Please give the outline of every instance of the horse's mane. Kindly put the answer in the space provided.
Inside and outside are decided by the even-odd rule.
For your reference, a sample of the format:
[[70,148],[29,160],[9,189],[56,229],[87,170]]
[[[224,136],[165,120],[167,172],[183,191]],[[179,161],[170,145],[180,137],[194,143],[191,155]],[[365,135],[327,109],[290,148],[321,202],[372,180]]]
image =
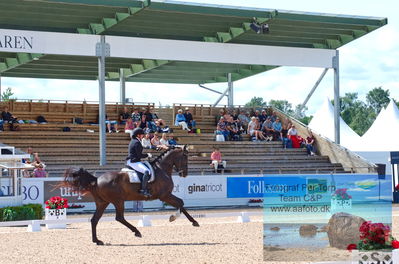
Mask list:
[[163,152],[152,161],[153,164],[154,162],[154,164],[158,162],[158,163],[168,154],[173,150],[178,149],[176,148],[180,148],[178,147],[172,146],[170,147]]

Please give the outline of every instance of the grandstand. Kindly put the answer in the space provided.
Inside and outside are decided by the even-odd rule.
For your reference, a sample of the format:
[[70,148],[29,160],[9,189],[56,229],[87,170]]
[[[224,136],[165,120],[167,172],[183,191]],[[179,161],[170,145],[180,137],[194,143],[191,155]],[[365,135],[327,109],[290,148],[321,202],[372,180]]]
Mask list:
[[[106,171],[115,171],[123,167],[129,141],[129,136],[125,133],[115,133],[107,135],[107,153],[108,165],[99,167],[99,158],[98,125],[89,124],[95,122],[96,114],[99,105],[82,103],[22,102],[11,101],[7,103],[14,114],[22,119],[34,119],[41,114],[50,122],[46,124],[20,124],[21,131],[5,131],[0,134],[0,142],[25,150],[29,146],[33,147],[35,151],[39,152],[42,159],[47,165],[47,169],[50,177],[61,176],[67,167],[74,166],[81,166],[98,173]],[[345,157],[338,161],[335,157],[325,153],[318,156],[307,156],[305,149],[283,149],[280,142],[251,142],[246,134],[242,142],[215,142],[215,137],[213,133],[215,129],[215,114],[221,109],[202,105],[189,105],[198,123],[197,127],[201,129],[201,134],[192,134],[173,126],[179,144],[188,144],[192,146],[189,158],[189,174],[209,174],[213,172],[209,165],[212,146],[217,144],[228,163],[228,169],[225,173],[240,174],[273,174],[292,173],[296,174],[313,173],[340,173],[357,171],[356,156]],[[173,124],[174,111],[182,105],[175,105],[171,108],[156,108],[159,117],[165,120],[167,124]],[[117,119],[124,105],[110,104],[107,109],[111,119]],[[84,124],[72,124],[73,117],[83,117]],[[318,137],[318,145],[322,151],[325,139]],[[153,106],[153,104],[140,104],[133,107],[146,107]],[[63,132],[62,128],[67,126],[71,128],[71,132]],[[344,167],[341,163],[352,164]],[[157,151],[149,150],[156,155]],[[130,109],[133,105],[127,105]],[[95,132],[87,132],[88,129]],[[304,129],[301,133],[306,133]]]

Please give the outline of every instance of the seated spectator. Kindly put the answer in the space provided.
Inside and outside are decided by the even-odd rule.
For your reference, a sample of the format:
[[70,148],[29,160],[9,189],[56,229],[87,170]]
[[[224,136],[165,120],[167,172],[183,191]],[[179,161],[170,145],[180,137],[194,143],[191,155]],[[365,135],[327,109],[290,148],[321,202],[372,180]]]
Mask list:
[[124,109],[122,113],[121,113],[119,117],[120,119],[120,124],[124,125],[125,123],[126,125],[126,122],[129,116],[130,118],[131,116],[130,112],[129,112],[127,107],[124,107]]
[[27,154],[31,155],[30,156],[30,157],[26,162],[27,164],[31,164],[31,165],[36,167],[37,166],[40,164],[42,164],[41,159],[40,159],[38,154],[37,152],[33,152],[33,149],[30,147],[28,147],[27,151]]
[[262,130],[261,132],[260,127],[258,119],[254,116],[251,118],[251,122],[248,125],[248,130],[247,132],[253,139],[258,140],[263,140],[267,139],[263,136]]
[[287,125],[283,125],[282,128],[281,133],[281,137],[283,145],[284,150],[285,149],[288,148],[292,148],[292,142],[288,137],[288,132]]
[[161,139],[160,140],[160,144],[163,146],[167,147],[169,146],[169,142],[167,136],[167,134],[166,133],[162,133]]
[[164,121],[164,120],[159,118],[155,112],[154,114],[154,107],[150,107],[149,112],[151,115],[153,122],[154,122],[158,121],[161,126],[165,126],[166,125]]
[[155,147],[157,147],[161,145],[159,136],[158,132],[155,132],[151,140],[151,145]]
[[108,133],[112,133],[114,132],[119,133],[118,126],[118,122],[115,120],[109,120],[107,115],[105,116],[106,120],[105,122],[107,127]]
[[168,142],[170,146],[174,146],[177,145],[177,140],[172,133],[171,135],[170,133],[169,137]]
[[218,122],[217,127],[216,134],[219,134],[224,136],[225,141],[228,141],[229,139],[229,132],[227,128],[227,121],[226,123],[224,116],[220,117],[220,121]]
[[155,120],[156,128],[156,132],[161,133],[168,133],[170,132],[170,128],[167,126],[162,127],[164,126],[162,126],[159,120],[157,120],[156,122]]
[[240,121],[243,133],[247,131],[248,125],[250,121],[250,120],[245,111],[243,110],[241,110],[240,114],[238,116],[238,120]]
[[152,149],[151,141],[150,136],[149,132],[148,134],[147,132],[144,137],[141,141],[142,146],[144,147],[142,148],[148,149]]
[[33,169],[32,177],[36,177],[38,178],[43,177],[47,177],[47,174],[42,163],[41,163],[37,165],[36,164],[34,171]]
[[260,113],[259,120],[260,124],[262,124],[266,121],[267,117],[266,110],[262,110],[261,115]]
[[219,113],[216,117],[215,122],[216,126],[219,122],[221,117],[224,117],[225,113],[225,112],[222,108],[221,110],[220,108]]
[[229,132],[229,138],[233,141],[242,141],[241,132],[236,122],[232,121],[234,122],[227,122],[227,126],[226,127]]
[[281,123],[279,118],[278,117],[274,123],[273,121],[273,140],[280,140],[281,133],[282,127]]
[[10,126],[10,130],[13,131],[17,130],[18,126],[14,126],[15,123],[18,123],[17,117],[13,116],[8,110],[9,110],[7,106],[5,106],[4,109],[5,110],[1,113],[2,119],[4,123],[8,123]]
[[298,137],[298,133],[296,127],[295,129],[295,125],[291,125],[291,127],[288,131],[288,137],[292,142],[293,149],[294,148],[300,148],[301,145],[300,138]]
[[187,107],[186,106],[184,116],[186,120],[186,122],[188,126],[191,130],[195,130],[196,126],[196,122],[197,121],[193,120],[193,117],[191,113],[190,114],[190,109]]
[[263,135],[265,136],[267,142],[268,141],[272,141],[273,139],[273,124],[270,117],[267,117],[265,122],[262,124],[261,129]]
[[315,150],[314,150],[315,148],[314,147],[315,139],[311,131],[310,134],[306,139],[305,142],[306,140],[306,146],[307,154],[313,156],[315,155]]
[[272,122],[275,122],[277,118],[277,113],[274,111],[273,111],[271,116],[270,117]]
[[142,120],[144,115],[145,117],[145,121],[146,119],[147,126],[151,131],[152,132],[156,132],[156,127],[153,114],[151,108],[149,109],[143,114],[142,118]]
[[126,121],[125,128],[125,133],[129,133],[130,134],[130,138],[131,138],[133,134],[133,130],[136,128],[136,124],[132,121],[131,115],[130,117],[129,115]]
[[258,121],[260,120],[260,111],[259,110],[255,110],[254,114],[252,115],[259,120]]
[[183,130],[186,130],[191,131],[188,127],[185,117],[183,113],[183,110],[181,109],[179,109],[177,115],[176,113],[175,122],[175,126],[181,126]]
[[220,152],[218,147],[215,146],[213,151],[211,154],[211,162],[210,166],[214,168],[214,169],[215,174],[218,170],[220,165],[224,169],[226,168],[227,162],[222,160],[222,156],[221,152]]
[[135,108],[134,111],[131,116],[132,117],[132,121],[135,123],[136,127],[139,127],[140,125],[141,120],[142,118],[141,119],[142,114],[139,113],[137,108]]
[[234,121],[237,121],[238,119],[238,115],[236,110],[233,110],[231,114],[233,118]]

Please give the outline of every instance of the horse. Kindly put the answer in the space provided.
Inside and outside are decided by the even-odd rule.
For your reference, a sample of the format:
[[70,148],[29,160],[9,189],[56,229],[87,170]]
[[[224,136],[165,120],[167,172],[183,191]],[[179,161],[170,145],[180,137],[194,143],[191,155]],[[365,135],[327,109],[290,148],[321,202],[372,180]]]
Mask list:
[[96,211],[91,219],[92,237],[92,241],[98,245],[105,245],[102,241],[97,238],[96,227],[107,206],[111,203],[116,207],[116,216],[115,220],[121,223],[134,232],[136,237],[143,237],[138,229],[125,220],[124,215],[124,202],[132,200],[153,200],[158,199],[172,206],[176,207],[179,211],[175,215],[171,215],[169,219],[170,222],[174,221],[182,212],[192,224],[194,226],[199,227],[198,223],[186,210],[183,206],[184,204],[183,200],[173,195],[172,192],[174,186],[172,178],[173,167],[180,176],[186,178],[188,169],[188,155],[187,146],[181,147],[169,148],[162,153],[150,163],[153,167],[156,179],[147,186],[152,196],[146,197],[139,193],[141,183],[130,183],[128,174],[120,172],[107,172],[101,175],[97,178],[84,169],[69,168],[65,172],[62,185],[70,188],[74,191],[79,191],[85,193],[90,193],[94,198],[96,206]]

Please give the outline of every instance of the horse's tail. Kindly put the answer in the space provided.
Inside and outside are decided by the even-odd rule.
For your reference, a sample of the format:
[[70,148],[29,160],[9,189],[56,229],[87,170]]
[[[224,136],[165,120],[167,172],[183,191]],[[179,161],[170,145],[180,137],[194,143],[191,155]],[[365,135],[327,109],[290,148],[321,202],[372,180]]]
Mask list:
[[65,171],[64,176],[63,185],[72,188],[73,191],[79,191],[83,193],[87,192],[91,192],[97,185],[97,178],[95,177],[86,170],[82,168],[78,169],[74,168],[69,168]]

